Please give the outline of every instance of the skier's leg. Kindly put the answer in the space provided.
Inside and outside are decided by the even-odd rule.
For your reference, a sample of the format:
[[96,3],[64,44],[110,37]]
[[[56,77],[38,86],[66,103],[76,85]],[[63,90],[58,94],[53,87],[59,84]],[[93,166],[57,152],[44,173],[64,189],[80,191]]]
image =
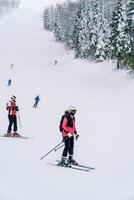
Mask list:
[[77,162],[73,159],[74,147],[74,137],[71,137],[70,139],[69,148],[69,152],[68,163],[71,164],[77,164]]
[[9,124],[8,128],[7,133],[10,133],[12,128],[13,122],[13,116],[12,115],[8,115],[9,123]]
[[34,108],[38,105],[35,104],[37,104],[36,100],[33,106]]
[[33,107],[36,108],[37,106],[37,102],[36,100]]
[[13,124],[14,126],[13,131],[16,132],[17,132],[17,117],[15,116],[13,116]]
[[38,105],[38,101],[36,101],[36,108]]
[[69,148],[69,138],[65,137],[64,139],[66,139],[64,141],[65,145],[62,155],[62,156],[67,157],[67,155]]
[[74,146],[74,137],[71,137],[69,141],[69,155],[73,156]]
[[61,162],[58,164],[65,165],[67,164],[66,159],[67,161],[67,155],[69,148],[69,139],[70,138],[66,137],[64,139],[65,146],[62,154]]

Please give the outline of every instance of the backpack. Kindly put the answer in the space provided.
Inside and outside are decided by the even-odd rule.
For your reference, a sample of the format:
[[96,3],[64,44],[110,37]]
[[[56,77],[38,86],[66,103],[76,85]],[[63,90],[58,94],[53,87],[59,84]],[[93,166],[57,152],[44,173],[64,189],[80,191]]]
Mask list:
[[68,118],[68,112],[66,110],[65,113],[61,118],[60,124],[59,127],[60,132],[62,132],[63,128],[62,127],[64,117]]
[[65,116],[66,115],[63,115],[60,122],[59,128],[60,132],[62,132],[62,128],[63,120]]

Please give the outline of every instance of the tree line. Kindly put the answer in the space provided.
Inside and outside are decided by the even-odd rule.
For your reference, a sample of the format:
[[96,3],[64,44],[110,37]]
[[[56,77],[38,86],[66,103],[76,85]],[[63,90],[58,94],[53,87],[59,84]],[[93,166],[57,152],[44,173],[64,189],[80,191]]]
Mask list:
[[117,65],[117,69],[122,68],[127,68],[134,69],[134,0],[112,0],[114,1],[106,0],[81,0],[73,2],[71,0],[67,0],[64,4],[58,4],[54,7],[52,6],[45,9],[43,15],[43,20],[44,28],[48,30],[52,31],[55,37],[56,41],[63,42],[66,48],[74,50],[75,54],[75,58],[82,58],[90,60],[101,61],[108,60],[112,60],[116,61]]
[[20,0],[0,0],[0,16],[4,14],[6,12],[11,8],[17,8],[19,6],[20,2]]

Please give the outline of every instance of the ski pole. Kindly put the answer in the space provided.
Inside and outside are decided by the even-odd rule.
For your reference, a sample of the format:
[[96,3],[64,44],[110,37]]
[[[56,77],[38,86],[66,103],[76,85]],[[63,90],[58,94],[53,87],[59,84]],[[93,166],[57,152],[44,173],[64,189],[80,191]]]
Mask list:
[[18,118],[20,126],[21,129],[22,127],[20,116],[18,112]]
[[[66,145],[64,144],[59,147],[54,150],[56,151],[63,147],[64,146]],[[76,141],[78,139],[79,135],[76,137],[74,137]],[[62,141],[64,142],[67,138]]]
[[59,146],[63,143],[63,141],[58,144],[48,152],[42,157],[41,156],[41,160],[53,151]]
[[64,145],[65,144],[62,145],[59,147],[54,150],[56,151],[63,147]]

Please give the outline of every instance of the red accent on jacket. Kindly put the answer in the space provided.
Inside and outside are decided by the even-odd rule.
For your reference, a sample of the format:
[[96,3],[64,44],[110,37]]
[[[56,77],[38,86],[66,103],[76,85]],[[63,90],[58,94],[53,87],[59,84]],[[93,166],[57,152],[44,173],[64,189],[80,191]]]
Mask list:
[[67,125],[67,120],[69,120],[65,117],[64,117],[62,125],[63,131],[62,130],[62,135],[63,137],[67,137],[69,132],[70,133],[73,135],[77,133],[76,129],[75,124],[74,116],[70,114],[71,119],[72,119],[73,125],[74,126],[70,127]]
[[9,110],[9,115],[15,115],[15,117],[17,113],[16,108],[16,101],[9,101],[7,104],[7,110]]

